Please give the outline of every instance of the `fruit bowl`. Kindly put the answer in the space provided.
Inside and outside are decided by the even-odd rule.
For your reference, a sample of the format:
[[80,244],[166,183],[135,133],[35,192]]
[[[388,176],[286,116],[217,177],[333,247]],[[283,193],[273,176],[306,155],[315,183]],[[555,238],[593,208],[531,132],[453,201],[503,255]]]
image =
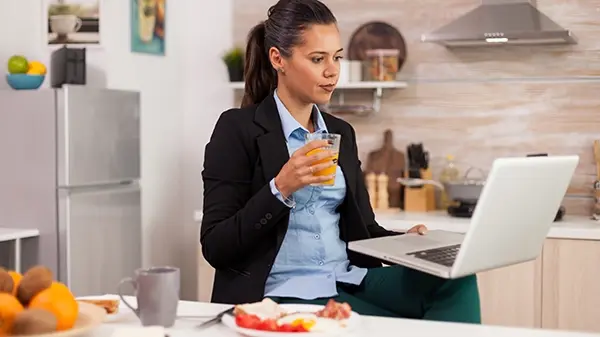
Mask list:
[[77,336],[84,335],[105,321],[106,311],[98,306],[88,303],[78,302],[69,288],[64,284],[54,279],[53,272],[47,267],[41,265],[31,267],[22,275],[15,271],[8,271],[0,267],[0,336],[56,337]]
[[33,90],[37,89],[41,86],[44,81],[45,77],[44,75],[17,74],[6,74],[6,80],[10,87],[16,90]]
[[[73,337],[86,336],[103,323],[106,315],[105,310],[92,304],[84,303],[79,303],[79,316],[73,328],[65,331],[61,331],[29,335],[26,337]],[[11,337],[22,337],[18,335],[10,336]]]

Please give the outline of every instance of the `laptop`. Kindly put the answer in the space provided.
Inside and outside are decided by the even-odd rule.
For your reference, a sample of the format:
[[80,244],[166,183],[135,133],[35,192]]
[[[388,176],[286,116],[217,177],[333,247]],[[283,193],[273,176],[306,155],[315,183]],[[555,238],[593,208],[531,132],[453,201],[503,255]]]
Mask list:
[[538,257],[563,199],[566,193],[579,160],[579,156],[549,156],[540,157],[499,158],[494,161],[473,213],[467,233],[463,234],[440,230],[431,230],[426,235],[408,234],[349,242],[348,249],[353,251],[444,278],[452,279],[474,274],[484,271],[533,260]]

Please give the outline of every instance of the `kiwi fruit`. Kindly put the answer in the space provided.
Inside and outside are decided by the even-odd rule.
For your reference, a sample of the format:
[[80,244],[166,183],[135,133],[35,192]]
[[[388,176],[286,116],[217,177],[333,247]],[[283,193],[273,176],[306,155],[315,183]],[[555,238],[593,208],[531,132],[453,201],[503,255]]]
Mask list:
[[23,276],[17,290],[17,297],[24,306],[28,305],[32,298],[40,292],[50,287],[53,281],[53,275],[51,270],[43,266],[35,266],[28,270]]
[[57,330],[57,319],[54,314],[46,310],[40,309],[28,309],[19,313],[15,318],[12,329],[11,334],[19,336],[24,335],[35,335],[53,332]]
[[8,272],[4,269],[0,267],[0,293],[12,293],[13,291],[14,283],[12,278]]

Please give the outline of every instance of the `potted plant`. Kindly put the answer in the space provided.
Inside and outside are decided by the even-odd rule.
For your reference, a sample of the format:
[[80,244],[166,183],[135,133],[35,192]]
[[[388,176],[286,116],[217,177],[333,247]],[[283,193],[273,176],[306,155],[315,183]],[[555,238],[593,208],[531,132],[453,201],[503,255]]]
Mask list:
[[223,56],[223,60],[227,67],[229,75],[230,82],[238,82],[243,81],[244,61],[244,51],[240,47],[235,47],[230,50]]

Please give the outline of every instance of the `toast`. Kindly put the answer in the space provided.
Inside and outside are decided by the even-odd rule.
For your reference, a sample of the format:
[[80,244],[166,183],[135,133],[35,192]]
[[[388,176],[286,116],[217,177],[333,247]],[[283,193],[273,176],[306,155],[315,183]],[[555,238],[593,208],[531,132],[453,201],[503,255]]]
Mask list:
[[114,314],[118,312],[120,301],[119,299],[79,299],[80,302],[88,303],[91,304],[104,308],[107,314]]
[[262,319],[278,319],[284,316],[287,312],[278,304],[269,298],[265,298],[260,302],[250,303],[238,305],[235,306],[233,313],[235,316],[240,315],[254,315]]

